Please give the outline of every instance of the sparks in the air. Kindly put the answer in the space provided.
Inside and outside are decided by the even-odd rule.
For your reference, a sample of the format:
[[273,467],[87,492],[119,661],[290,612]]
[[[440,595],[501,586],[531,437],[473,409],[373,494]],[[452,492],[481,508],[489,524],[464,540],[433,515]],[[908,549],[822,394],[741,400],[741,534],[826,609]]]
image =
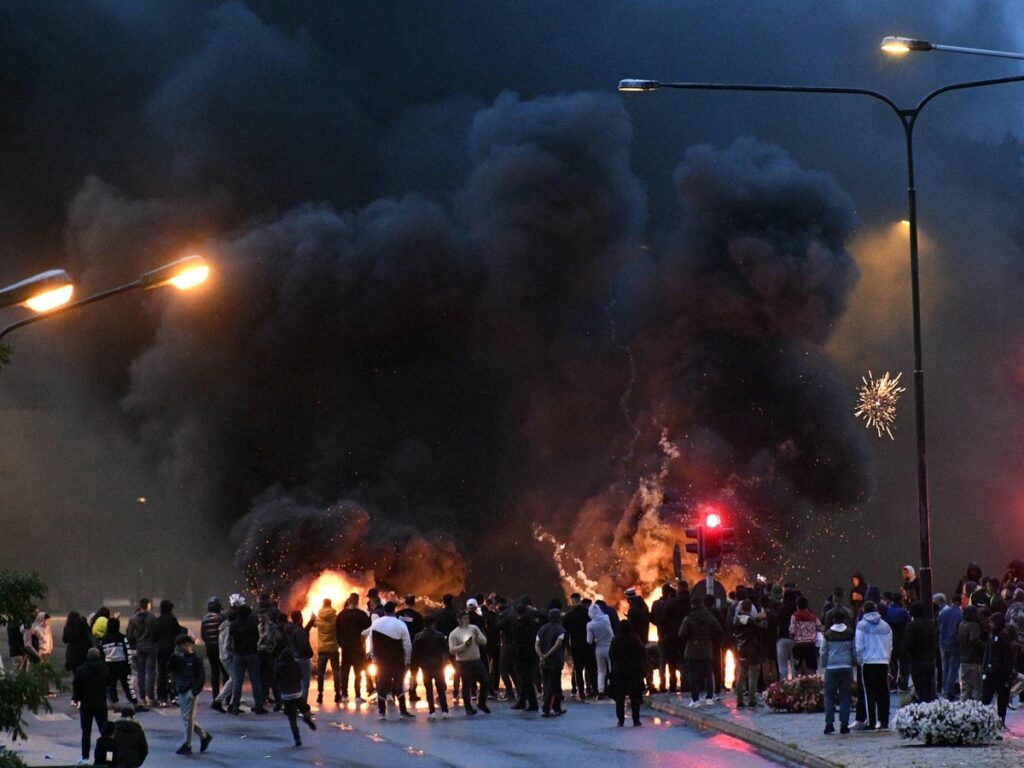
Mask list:
[[902,372],[893,377],[887,372],[876,380],[870,370],[867,377],[862,377],[863,384],[858,391],[859,396],[855,416],[864,419],[866,427],[875,429],[880,438],[885,434],[894,439],[891,429],[895,421],[897,404],[900,396],[906,389],[899,384]]

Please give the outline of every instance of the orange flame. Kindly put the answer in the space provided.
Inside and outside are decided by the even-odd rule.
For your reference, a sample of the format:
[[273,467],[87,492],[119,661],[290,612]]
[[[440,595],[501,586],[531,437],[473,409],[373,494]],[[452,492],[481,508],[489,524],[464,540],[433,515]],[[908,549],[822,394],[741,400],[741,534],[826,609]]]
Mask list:
[[315,614],[322,608],[324,599],[330,599],[334,608],[339,611],[348,597],[352,592],[364,593],[373,582],[372,572],[368,577],[364,574],[357,575],[327,569],[306,588],[304,596],[300,593],[292,602],[304,604],[302,611],[304,616]]
[[727,690],[732,690],[735,682],[736,666],[735,656],[732,650],[727,650],[725,657],[725,664],[723,685]]

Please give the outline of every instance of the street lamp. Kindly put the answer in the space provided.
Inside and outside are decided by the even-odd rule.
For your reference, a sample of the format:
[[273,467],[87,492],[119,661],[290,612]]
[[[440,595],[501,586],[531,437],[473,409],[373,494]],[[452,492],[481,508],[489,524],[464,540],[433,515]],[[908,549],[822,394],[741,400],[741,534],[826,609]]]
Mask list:
[[936,51],[1014,59],[1024,59],[1024,54],[1019,53],[945,45],[917,39],[897,36],[885,36],[880,46],[881,50],[891,55],[900,56],[913,52],[919,52]]
[[[864,88],[726,83],[664,82],[647,79],[625,79],[620,81],[618,89],[623,92],[648,92],[666,89],[697,91],[726,91],[854,95],[870,97],[885,104],[899,119],[904,132],[907,167],[907,182],[909,237],[909,254],[911,283],[914,357],[914,383],[919,514],[919,529],[921,568],[920,579],[924,593],[930,599],[932,592],[931,539],[926,448],[924,379],[922,355],[920,293],[918,266],[918,235],[916,193],[914,174],[913,130],[920,113],[932,100],[945,93],[994,85],[1024,82],[1024,75],[949,84],[932,91],[911,108],[902,108],[889,97],[879,92]],[[922,40],[894,39],[890,47],[911,50],[951,50],[952,47],[929,44],[928,48],[921,47]],[[957,52],[997,54],[973,49],[958,49]],[[1015,58],[1024,58],[1020,55],[1000,54]]]
[[47,271],[0,289],[0,308],[21,304],[34,311],[40,313],[50,311],[70,301],[74,291],[74,284],[67,272],[60,269]]
[[182,290],[187,290],[200,284],[208,278],[210,270],[203,257],[198,255],[191,255],[144,274],[132,282],[101,292],[72,303],[67,303],[44,314],[29,317],[9,325],[0,331],[0,339],[15,330],[43,319],[64,313],[114,296],[135,289],[140,288],[148,290],[170,285]]

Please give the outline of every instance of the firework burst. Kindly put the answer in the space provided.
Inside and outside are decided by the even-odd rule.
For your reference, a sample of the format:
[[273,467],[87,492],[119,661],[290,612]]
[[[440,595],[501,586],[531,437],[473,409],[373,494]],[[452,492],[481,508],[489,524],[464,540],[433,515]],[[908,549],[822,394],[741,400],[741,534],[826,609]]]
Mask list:
[[858,404],[854,413],[856,417],[864,419],[866,428],[874,428],[880,438],[885,434],[894,439],[891,429],[895,421],[897,404],[900,396],[906,389],[899,384],[902,372],[891,378],[889,371],[876,380],[870,370],[867,377],[862,377],[863,384],[858,391]]

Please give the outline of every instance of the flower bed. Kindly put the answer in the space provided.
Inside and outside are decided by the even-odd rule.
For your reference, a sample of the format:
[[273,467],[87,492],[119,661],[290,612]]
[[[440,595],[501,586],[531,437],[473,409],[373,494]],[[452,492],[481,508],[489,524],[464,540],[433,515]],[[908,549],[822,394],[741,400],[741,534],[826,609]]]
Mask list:
[[775,711],[790,712],[824,712],[824,695],[822,678],[814,675],[808,675],[773,683],[768,687],[765,693],[765,700],[768,706]]
[[973,700],[952,702],[941,700],[931,702],[914,704],[903,707],[898,711],[895,721],[896,730],[901,738],[921,741],[929,745],[948,745],[953,746],[990,744],[996,740],[1000,732],[1000,722],[995,708]]

